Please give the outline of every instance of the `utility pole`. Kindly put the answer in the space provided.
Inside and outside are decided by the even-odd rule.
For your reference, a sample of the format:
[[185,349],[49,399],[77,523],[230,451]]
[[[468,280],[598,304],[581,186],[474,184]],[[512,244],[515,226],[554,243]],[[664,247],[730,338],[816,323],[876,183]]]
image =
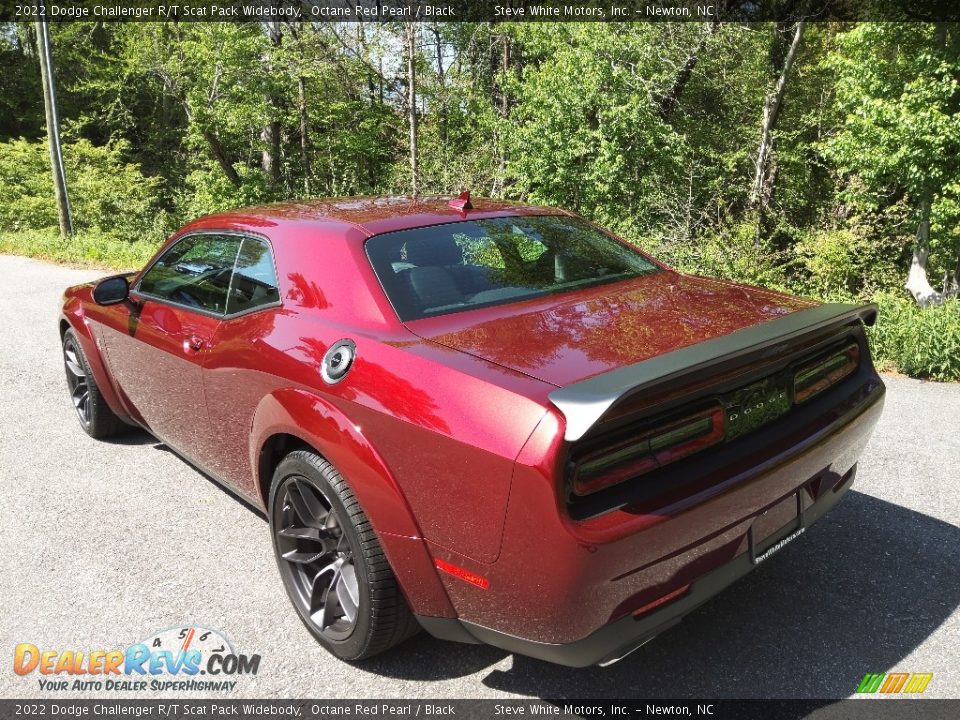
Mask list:
[[419,192],[418,173],[418,120],[416,110],[417,93],[416,88],[416,24],[409,20],[406,24],[407,86],[407,104],[409,128],[409,157],[411,173],[411,184],[412,194],[415,198]]
[[73,232],[72,213],[67,190],[60,140],[59,117],[57,107],[50,41],[44,3],[40,2],[41,15],[37,22],[37,26],[40,62],[49,150],[61,235],[67,237],[72,236]]

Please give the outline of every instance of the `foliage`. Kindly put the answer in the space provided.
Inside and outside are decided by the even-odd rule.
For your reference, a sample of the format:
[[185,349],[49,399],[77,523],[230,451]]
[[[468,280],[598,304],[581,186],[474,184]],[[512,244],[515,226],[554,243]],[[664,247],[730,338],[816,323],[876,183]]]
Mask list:
[[902,285],[899,250],[904,246],[904,240],[890,235],[888,242],[875,241],[867,234],[857,232],[857,226],[835,229],[825,228],[802,235],[793,248],[799,266],[794,285],[811,296],[828,298],[838,297],[868,298],[882,290],[891,290]]
[[246,168],[237,168],[242,182],[238,187],[230,183],[218,169],[202,164],[188,173],[184,181],[184,186],[176,199],[178,212],[184,218],[192,218],[229,209],[259,204],[271,200],[270,194],[261,175]]
[[669,245],[651,245],[650,250],[653,255],[662,259],[682,271],[732,280],[785,291],[789,289],[787,277],[787,258],[764,241],[756,239],[755,222],[749,220],[736,224],[719,226],[714,232],[705,232],[696,244],[680,243]]
[[[125,162],[126,144],[119,141],[111,145],[98,147],[82,139],[64,145],[65,166],[76,228],[134,242],[144,239],[162,237],[166,231],[166,215],[157,205],[157,181],[143,176],[136,165]],[[50,162],[46,144],[19,139],[0,144],[0,230],[29,230],[56,227],[58,222],[50,172]]]
[[941,23],[864,23],[838,36],[838,48],[825,59],[825,64],[837,72],[836,129],[821,145],[823,151],[841,173],[855,174],[860,184],[842,189],[845,201],[863,207],[883,207],[904,195],[915,204],[924,199],[932,201],[932,247],[955,259],[960,242],[960,206],[958,200],[960,169],[960,41],[956,30]]
[[57,228],[48,229],[0,230],[0,253],[30,256],[57,262],[83,265],[119,271],[141,268],[159,247],[161,241],[138,240],[133,242],[93,230],[79,232],[69,239],[61,237]]
[[516,30],[530,58],[514,87],[519,101],[510,123],[510,176],[516,192],[532,201],[559,205],[579,211],[623,232],[635,234],[651,226],[663,198],[663,188],[678,186],[689,158],[685,140],[659,117],[651,97],[654,83],[661,87],[669,81],[668,66],[658,39],[663,29],[655,24],[630,26],[625,32],[620,26],[597,23],[552,25],[530,23]]
[[29,35],[18,26],[0,26],[0,67],[4,68],[0,76],[0,137],[15,137],[31,132],[43,122],[43,106],[29,100],[38,97],[40,92],[39,72],[36,59],[30,51]]
[[900,294],[882,293],[875,298],[880,310],[877,325],[868,331],[872,353],[880,366],[898,370],[908,375],[944,381],[960,381],[960,299],[950,299],[940,306],[921,309],[911,300]]

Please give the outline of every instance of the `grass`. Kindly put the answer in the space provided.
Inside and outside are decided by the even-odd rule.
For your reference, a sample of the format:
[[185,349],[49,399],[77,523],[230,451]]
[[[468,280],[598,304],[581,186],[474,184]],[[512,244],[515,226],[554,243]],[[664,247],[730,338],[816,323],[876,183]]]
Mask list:
[[0,253],[26,256],[61,263],[112,270],[130,270],[142,267],[159,246],[156,242],[143,241],[131,242],[116,237],[95,232],[81,232],[68,239],[61,237],[56,229],[0,231]]

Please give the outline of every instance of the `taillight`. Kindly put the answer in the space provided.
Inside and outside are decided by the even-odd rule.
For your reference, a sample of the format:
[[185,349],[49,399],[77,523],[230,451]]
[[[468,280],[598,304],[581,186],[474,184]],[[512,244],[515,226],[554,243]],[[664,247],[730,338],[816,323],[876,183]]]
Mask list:
[[853,343],[840,350],[822,357],[813,362],[802,367],[794,374],[793,385],[794,392],[793,397],[795,403],[799,404],[813,397],[853,373],[859,365],[860,351],[858,344]]
[[713,405],[699,412],[679,418],[643,432],[636,437],[592,453],[577,461],[574,468],[572,485],[575,495],[586,495],[661,467],[698,452],[723,440],[725,429],[725,413],[721,405]]
[[[584,496],[656,470],[728,439],[732,440],[771,422],[787,412],[793,404],[800,404],[838,383],[855,372],[860,364],[860,345],[851,341],[845,346],[824,352],[793,371],[788,370],[721,396],[718,401],[697,412],[665,420],[620,441],[612,440],[599,449],[575,451],[571,459],[572,491],[574,495]],[[788,388],[792,379],[792,403],[788,396]],[[730,428],[725,407],[731,408]]]

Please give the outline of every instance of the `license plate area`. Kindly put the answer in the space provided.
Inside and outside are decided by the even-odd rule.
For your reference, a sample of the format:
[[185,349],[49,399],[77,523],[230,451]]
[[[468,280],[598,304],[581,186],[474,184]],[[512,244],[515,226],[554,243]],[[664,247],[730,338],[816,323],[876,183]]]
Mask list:
[[757,517],[748,530],[748,539],[751,562],[756,565],[766,560],[802,534],[805,530],[801,488]]

